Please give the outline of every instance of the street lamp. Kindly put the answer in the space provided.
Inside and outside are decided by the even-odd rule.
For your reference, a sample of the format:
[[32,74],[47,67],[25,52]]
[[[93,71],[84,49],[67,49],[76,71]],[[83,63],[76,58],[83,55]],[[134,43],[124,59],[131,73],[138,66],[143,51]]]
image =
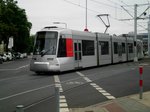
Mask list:
[[67,28],[67,24],[63,22],[53,22],[53,24],[64,24],[65,26],[65,28]]

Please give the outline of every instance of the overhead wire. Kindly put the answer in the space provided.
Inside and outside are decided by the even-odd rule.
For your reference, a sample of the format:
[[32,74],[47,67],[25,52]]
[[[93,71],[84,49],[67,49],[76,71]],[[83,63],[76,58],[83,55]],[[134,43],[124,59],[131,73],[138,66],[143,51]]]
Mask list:
[[95,0],[89,0],[92,1],[98,4],[107,6],[108,7],[122,9],[120,7],[116,7],[112,5],[108,4]]
[[[62,0],[73,5],[75,5],[81,8],[85,8],[83,9],[87,8],[83,6],[79,4],[77,4],[68,0]],[[99,4],[102,4],[106,6],[107,5],[108,7],[112,7],[115,8],[115,6],[109,5],[108,4],[104,3],[94,0],[89,0],[95,2]],[[90,9],[88,8],[86,9],[92,12],[97,14],[98,13],[100,12]],[[115,18],[114,17],[109,15],[112,19],[119,21],[121,21],[119,19]],[[143,26],[138,24],[138,26],[144,29],[145,30],[147,29]],[[130,24],[124,21],[121,22],[123,22],[129,25]],[[112,3],[116,3],[118,5],[123,6],[115,2]],[[111,0],[107,0],[107,1],[112,2]],[[121,9],[120,7],[119,9]],[[125,4],[125,3],[124,2],[124,4]],[[127,4],[126,3],[126,5],[127,5]],[[131,24],[130,25],[131,27]],[[132,26],[133,26],[133,25],[132,24]]]

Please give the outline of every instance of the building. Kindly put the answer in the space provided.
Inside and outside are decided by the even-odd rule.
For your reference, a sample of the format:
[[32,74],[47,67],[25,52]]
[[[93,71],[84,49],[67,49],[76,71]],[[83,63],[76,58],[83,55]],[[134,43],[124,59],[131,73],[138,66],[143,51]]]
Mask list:
[[[148,33],[140,33],[138,34],[137,35],[137,39],[139,39],[143,41],[143,51],[144,53],[148,51]],[[130,33],[127,35],[134,38],[134,34],[132,33]]]
[[148,51],[148,33],[141,33],[137,35],[137,38],[143,41],[143,51],[146,52]]

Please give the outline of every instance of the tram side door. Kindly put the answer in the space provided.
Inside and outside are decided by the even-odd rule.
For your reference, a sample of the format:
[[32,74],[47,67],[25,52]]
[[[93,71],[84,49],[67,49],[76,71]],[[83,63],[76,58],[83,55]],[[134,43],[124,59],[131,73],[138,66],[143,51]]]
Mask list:
[[77,68],[82,68],[82,44],[81,40],[74,40],[74,66],[77,70]]
[[119,61],[122,61],[122,46],[120,42],[118,45],[118,55]]

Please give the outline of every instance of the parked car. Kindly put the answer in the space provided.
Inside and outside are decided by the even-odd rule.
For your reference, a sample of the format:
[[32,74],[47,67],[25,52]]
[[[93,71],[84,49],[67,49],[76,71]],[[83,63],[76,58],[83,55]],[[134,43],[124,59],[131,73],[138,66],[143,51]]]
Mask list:
[[21,53],[20,52],[16,52],[15,54],[14,52],[14,55],[16,59],[20,59]]
[[11,52],[7,52],[6,54],[7,60],[12,60],[13,58],[13,57]]
[[5,54],[1,54],[0,56],[2,57],[3,62],[6,61],[7,61],[7,56]]
[[0,64],[4,63],[3,62],[3,60],[1,56],[0,57]]
[[27,59],[27,53],[23,53],[25,59],[26,57]]

